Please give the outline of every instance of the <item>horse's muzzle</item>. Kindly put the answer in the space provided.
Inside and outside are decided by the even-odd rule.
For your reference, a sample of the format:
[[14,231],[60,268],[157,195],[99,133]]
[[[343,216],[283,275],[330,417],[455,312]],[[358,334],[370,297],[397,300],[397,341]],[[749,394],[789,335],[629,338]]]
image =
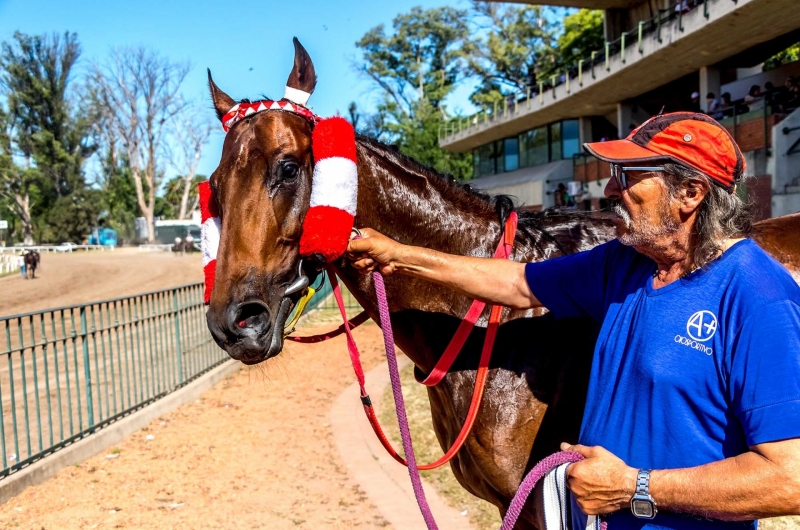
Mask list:
[[256,364],[280,353],[283,345],[282,329],[292,305],[288,298],[283,298],[274,319],[270,307],[261,300],[253,299],[230,305],[223,316],[208,310],[207,317],[208,327],[217,344],[233,358],[247,364]]

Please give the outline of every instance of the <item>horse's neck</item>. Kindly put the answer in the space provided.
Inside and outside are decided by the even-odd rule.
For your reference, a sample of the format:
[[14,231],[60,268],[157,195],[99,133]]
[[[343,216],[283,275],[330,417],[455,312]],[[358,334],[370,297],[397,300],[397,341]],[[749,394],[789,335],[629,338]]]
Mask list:
[[[485,201],[449,183],[442,177],[422,171],[413,164],[391,153],[360,142],[359,147],[359,184],[356,226],[372,228],[404,244],[424,247],[458,255],[491,256],[502,229],[494,209]],[[430,335],[442,332],[425,316],[438,312],[459,319],[465,314],[472,300],[433,283],[393,274],[385,282],[397,343],[415,364],[427,370],[441,352],[430,344]],[[372,277],[359,275],[349,266],[339,270],[346,285],[374,320],[378,316]]]
[[[501,228],[493,207],[485,201],[450,183],[440,176],[420,170],[414,164],[391,152],[384,152],[373,146],[361,143],[359,147],[359,186],[356,225],[360,227],[370,227],[404,244],[429,248],[456,255],[490,256],[500,235]],[[449,290],[431,283],[398,276],[387,278],[387,289],[392,311],[409,309],[450,314],[457,316],[463,315],[471,301]]]

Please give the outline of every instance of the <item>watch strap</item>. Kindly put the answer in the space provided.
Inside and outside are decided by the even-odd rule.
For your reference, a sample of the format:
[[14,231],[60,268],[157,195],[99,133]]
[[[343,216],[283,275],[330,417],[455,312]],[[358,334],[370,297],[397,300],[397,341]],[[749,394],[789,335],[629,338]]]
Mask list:
[[651,469],[640,469],[637,474],[636,489],[635,493],[650,496],[649,489],[649,485]]

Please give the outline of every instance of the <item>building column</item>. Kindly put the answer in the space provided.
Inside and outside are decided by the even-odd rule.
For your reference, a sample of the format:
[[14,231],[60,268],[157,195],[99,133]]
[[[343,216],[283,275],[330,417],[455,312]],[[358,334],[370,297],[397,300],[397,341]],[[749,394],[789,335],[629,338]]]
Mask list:
[[714,93],[716,98],[721,98],[720,89],[721,89],[720,80],[720,72],[716,67],[710,66],[703,66],[699,72],[699,79],[700,107],[704,112],[708,112],[708,102],[706,97],[708,93]]
[[622,139],[626,138],[630,131],[629,127],[633,122],[633,105],[628,102],[621,102],[617,104],[617,119],[618,137]]
[[[590,116],[583,116],[579,118],[579,141],[581,146],[585,143],[589,143],[593,141],[592,124],[592,120]],[[583,152],[582,148],[580,152]]]

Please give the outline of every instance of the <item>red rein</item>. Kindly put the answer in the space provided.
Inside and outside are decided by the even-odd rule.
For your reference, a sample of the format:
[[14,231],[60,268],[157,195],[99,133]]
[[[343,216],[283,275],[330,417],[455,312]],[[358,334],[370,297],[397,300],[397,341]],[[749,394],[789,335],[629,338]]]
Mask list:
[[[376,435],[389,454],[401,464],[407,465],[406,460],[401,457],[389,442],[380,425],[365,387],[364,373],[357,347],[350,331],[368,319],[366,312],[360,313],[351,320],[347,320],[340,288],[334,271],[329,268],[329,275],[334,294],[342,317],[345,323],[332,332],[308,337],[287,337],[288,340],[303,343],[317,343],[345,333],[347,337],[348,349],[361,392],[361,398],[366,416]],[[460,432],[454,443],[444,455],[433,463],[418,466],[418,470],[429,470],[437,468],[449,462],[460,450],[472,429],[481,404],[494,343],[501,318],[503,306],[492,306],[486,335],[477,372],[474,390],[467,416]],[[435,386],[445,377],[464,345],[487,303],[475,300],[470,308],[437,364],[422,382],[427,386]],[[517,228],[517,214],[512,211],[505,225],[503,235],[494,254],[495,259],[510,259]]]

